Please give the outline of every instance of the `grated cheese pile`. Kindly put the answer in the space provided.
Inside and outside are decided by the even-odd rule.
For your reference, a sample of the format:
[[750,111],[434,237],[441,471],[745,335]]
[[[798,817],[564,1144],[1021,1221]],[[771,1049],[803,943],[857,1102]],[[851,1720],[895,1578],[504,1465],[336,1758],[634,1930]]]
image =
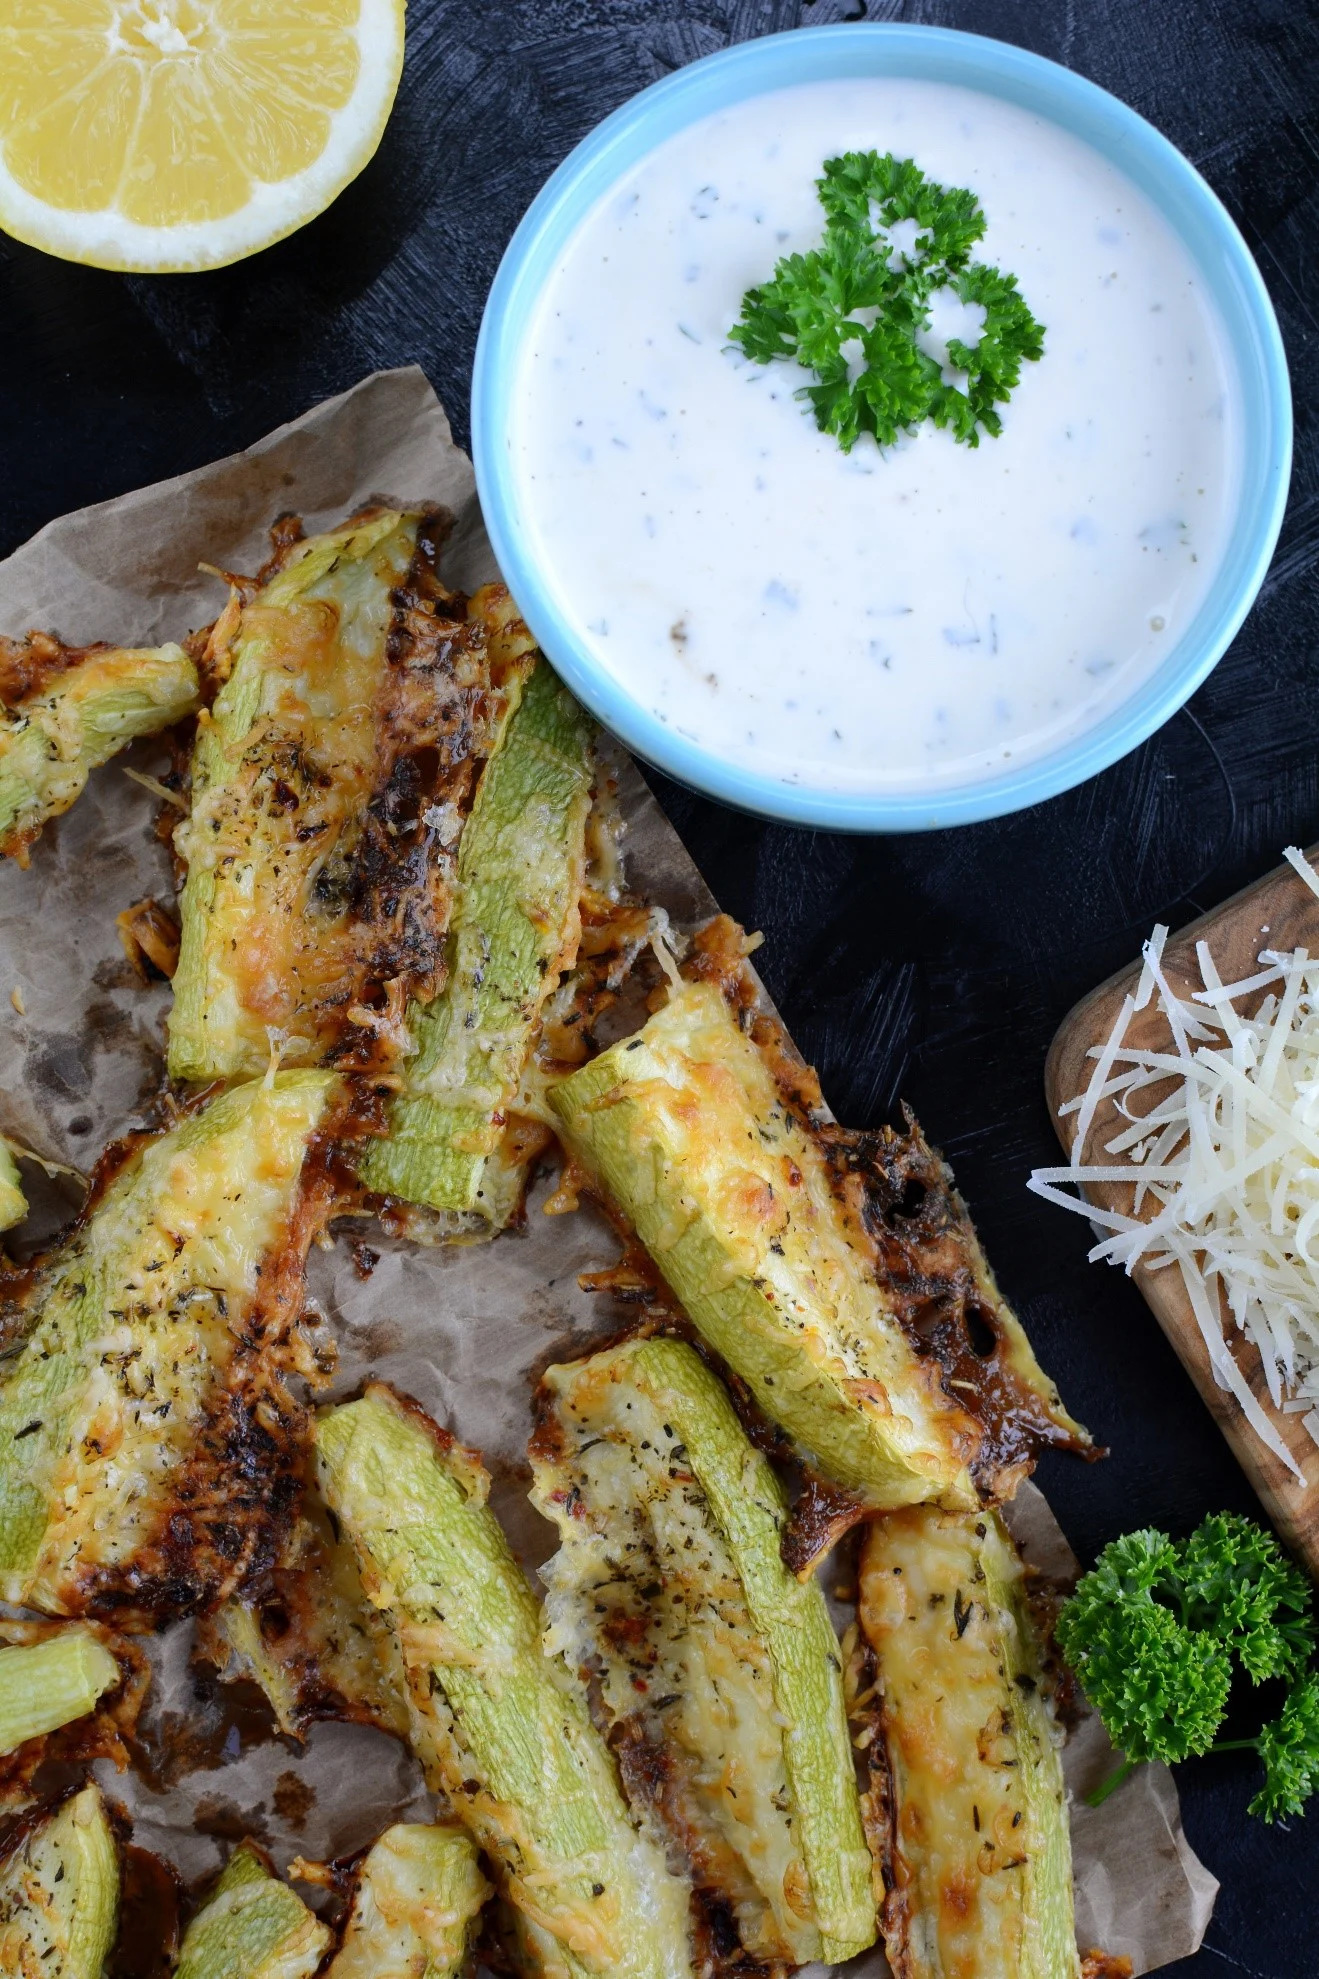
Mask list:
[[[1303,1416],[1304,1427],[1319,1445],[1319,961],[1304,950],[1260,952],[1258,973],[1224,986],[1205,942],[1196,944],[1202,987],[1185,1000],[1171,989],[1161,964],[1168,928],[1159,926],[1144,947],[1144,968],[1135,992],[1127,996],[1107,1042],[1090,1050],[1095,1065],[1086,1091],[1059,1109],[1078,1118],[1071,1163],[1035,1171],[1028,1186],[1039,1196],[1085,1215],[1104,1235],[1088,1256],[1125,1267],[1178,1268],[1220,1386],[1232,1392],[1259,1438],[1303,1481],[1302,1472],[1252,1390],[1234,1352],[1233,1329],[1258,1348],[1274,1410]],[[1154,998],[1169,1025],[1172,1050],[1143,1050],[1125,1042],[1130,1020]],[[1111,1162],[1085,1162],[1085,1147],[1099,1106],[1111,1097],[1126,1124],[1103,1147]],[[1134,1215],[1101,1208],[1067,1191],[1105,1181],[1135,1183]],[[1319,877],[1297,848],[1284,855],[1318,897]],[[1265,993],[1250,1017],[1236,1006]]]

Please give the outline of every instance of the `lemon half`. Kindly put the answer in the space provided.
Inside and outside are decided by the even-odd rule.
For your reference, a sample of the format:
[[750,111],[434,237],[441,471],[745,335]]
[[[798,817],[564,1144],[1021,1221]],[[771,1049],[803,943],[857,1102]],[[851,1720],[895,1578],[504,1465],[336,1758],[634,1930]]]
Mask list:
[[397,89],[403,58],[405,0],[0,0],[0,230],[65,259],[121,271],[189,272],[228,264],[285,237],[324,209],[364,166],[379,144]]

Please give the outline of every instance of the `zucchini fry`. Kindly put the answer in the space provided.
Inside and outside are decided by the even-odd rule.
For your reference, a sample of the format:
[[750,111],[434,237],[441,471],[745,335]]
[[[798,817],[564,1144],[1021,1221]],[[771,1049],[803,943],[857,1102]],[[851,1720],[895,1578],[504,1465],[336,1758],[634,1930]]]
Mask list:
[[174,1979],[311,1979],[329,1947],[332,1935],[290,1888],[277,1878],[251,1843],[245,1842],[232,1854],[209,1899],[187,1929]]
[[90,1713],[104,1693],[121,1683],[122,1673],[115,1657],[91,1629],[77,1625],[48,1635],[44,1640],[0,1648],[0,1754],[9,1754],[26,1741],[40,1737]]
[[760,1962],[842,1962],[875,1939],[875,1904],[845,1711],[840,1650],[817,1582],[800,1582],[784,1567],[780,1547],[788,1511],[781,1485],[738,1421],[722,1386],[692,1348],[671,1338],[627,1343],[544,1376],[533,1445],[534,1502],[560,1528],[561,1550],[541,1573],[549,1589],[550,1645],[597,1675],[629,1789],[654,1805],[691,1859],[695,1884],[734,1914],[745,1951]]
[[0,1622],[0,1760],[0,1811],[26,1806],[38,1798],[33,1785],[45,1766],[61,1767],[65,1779],[84,1774],[91,1762],[107,1758],[122,1772],[130,1762],[130,1745],[150,1684],[150,1663],[136,1643],[100,1624],[11,1619]]
[[961,1518],[925,1506],[894,1513],[869,1527],[860,1562],[860,1632],[855,1713],[875,1782],[866,1802],[874,1846],[889,1873],[880,1919],[895,1979],[941,1979],[962,1971],[983,1979],[1080,1979],[1073,1924],[1070,1834],[1061,1766],[1046,1698],[1039,1643],[1026,1600],[1023,1567],[1004,1525],[993,1512]]
[[446,987],[435,1003],[410,1009],[407,1023],[417,1051],[404,1065],[405,1090],[390,1108],[387,1138],[370,1144],[360,1173],[371,1190],[444,1211],[480,1211],[497,1221],[501,1207],[481,1190],[484,1172],[497,1143],[546,999],[575,958],[580,931],[579,904],[585,873],[585,838],[593,768],[593,726],[544,661],[537,660],[499,750],[487,764],[461,841]]
[[110,1157],[111,1176],[67,1244],[33,1274],[27,1296],[31,1329],[0,1387],[0,1598],[58,1615],[99,1614],[138,1626],[217,1602],[274,1556],[295,1503],[304,1413],[286,1390],[284,1373],[309,1361],[300,1328],[306,1248],[327,1205],[313,1175],[304,1183],[304,1158],[311,1138],[329,1123],[340,1085],[331,1073],[298,1072],[224,1092],[169,1131]]
[[47,822],[72,808],[92,772],[135,738],[157,733],[197,710],[199,690],[197,667],[182,647],[171,643],[152,650],[103,646],[69,649],[45,635],[33,634],[23,643],[0,640],[0,854],[27,866],[30,846]]
[[477,1919],[492,1889],[478,1866],[476,1847],[464,1829],[456,1824],[397,1824],[383,1834],[363,1860],[341,1946],[327,1970],[326,1979],[457,1979],[468,1961]]
[[120,1889],[119,1854],[99,1789],[91,1784],[63,1802],[56,1811],[24,1825],[0,1862],[0,1971],[17,1979],[100,1979],[117,1931]]
[[543,1651],[540,1607],[485,1500],[489,1481],[478,1460],[442,1434],[420,1410],[374,1384],[360,1401],[328,1411],[318,1423],[317,1442],[324,1498],[356,1547],[368,1596],[390,1616],[399,1636],[409,1687],[413,1738],[430,1780],[493,1863],[500,1892],[516,1913],[516,1936],[524,1969],[558,1979],[677,1979],[689,1973],[688,1890],[668,1872],[656,1844],[632,1826],[610,1760],[565,1669]]
[[517,697],[526,660],[500,667],[478,595],[470,612],[434,576],[442,523],[435,515],[372,510],[334,533],[295,544],[283,567],[245,604],[236,593],[212,633],[210,665],[225,681],[199,727],[192,768],[192,808],[174,838],[188,872],[181,899],[182,936],[169,1029],[169,1070],[179,1081],[231,1080],[261,1073],[277,1045],[286,1063],[383,1069],[408,1047],[402,1019],[408,996],[429,1000],[441,987],[456,847],[480,768]]
[[785,1101],[756,1045],[739,1029],[718,987],[704,981],[679,984],[644,1028],[550,1088],[550,1102],[569,1150],[621,1208],[696,1327],[751,1390],[766,1415],[786,1430],[821,1471],[874,1508],[934,1499],[968,1509],[978,1502],[970,1467],[979,1440],[975,1420],[945,1396],[936,1364],[921,1358],[888,1309],[867,1263],[850,1242],[823,1155]]

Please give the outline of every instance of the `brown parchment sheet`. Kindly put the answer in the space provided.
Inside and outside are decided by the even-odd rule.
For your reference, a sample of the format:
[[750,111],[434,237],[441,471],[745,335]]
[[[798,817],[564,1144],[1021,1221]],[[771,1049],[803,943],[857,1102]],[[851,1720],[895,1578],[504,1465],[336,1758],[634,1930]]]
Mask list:
[[[198,563],[251,572],[264,560],[270,522],[295,509],[310,531],[333,526],[371,498],[446,503],[458,519],[442,565],[447,580],[466,589],[497,574],[477,507],[473,474],[421,370],[379,373],[230,459],[56,520],[0,566],[0,633],[49,628],[71,642],[149,643],[184,635],[219,612],[226,592]],[[123,772],[125,761],[150,771],[154,745],[145,744],[96,773],[76,809],[42,835],[27,872],[0,864],[0,1131],[47,1158],[85,1171],[107,1141],[135,1122],[161,1078],[167,985],[143,990],[121,954],[114,916],[147,894],[171,898],[169,863],[152,829],[158,800]],[[347,1395],[371,1372],[415,1395],[438,1420],[484,1453],[495,1480],[493,1502],[532,1571],[552,1547],[551,1531],[524,1499],[530,1385],[547,1362],[583,1351],[610,1321],[576,1275],[613,1260],[617,1243],[590,1212],[546,1218],[544,1183],[533,1193],[525,1228],[482,1246],[422,1250],[353,1224],[310,1261],[310,1289],[339,1345],[334,1395]],[[364,1728],[324,1724],[305,1743],[251,1741],[239,1723],[198,1747],[187,1728],[216,1715],[190,1666],[191,1624],[180,1624],[151,1644],[156,1677],[145,1723],[158,1755],[150,1779],[100,1763],[101,1784],[132,1815],[137,1843],[166,1855],[190,1882],[214,1872],[229,1841],[247,1832],[264,1839],[281,1867],[295,1854],[324,1859],[361,1848],[394,1819],[426,1819],[432,1805],[415,1764],[392,1739]],[[1072,1737],[1063,1759],[1071,1792],[1079,1943],[1130,1956],[1137,1974],[1185,1957],[1200,1945],[1218,1885],[1184,1840],[1172,1775],[1147,1766],[1098,1811],[1078,1799],[1113,1764],[1101,1726],[1091,1716]],[[617,755],[628,875],[684,929],[710,914],[716,903],[633,765]],[[1072,1556],[1041,1495],[1026,1486],[1011,1514],[1028,1556],[1043,1568],[1068,1568]],[[33,1223],[59,1221],[78,1185],[55,1178],[66,1199],[37,1202]],[[364,1278],[348,1240],[366,1240],[379,1260]],[[873,1979],[888,1971],[877,1951],[848,1968]],[[24,1179],[39,1197],[40,1174],[28,1163]]]

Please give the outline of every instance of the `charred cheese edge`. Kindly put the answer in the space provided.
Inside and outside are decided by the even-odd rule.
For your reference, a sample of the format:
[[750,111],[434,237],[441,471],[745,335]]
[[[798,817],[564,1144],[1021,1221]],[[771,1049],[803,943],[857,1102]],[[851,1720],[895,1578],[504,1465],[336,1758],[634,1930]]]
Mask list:
[[386,1616],[367,1599],[352,1544],[334,1529],[313,1480],[278,1561],[262,1588],[229,1600],[198,1624],[198,1648],[203,1658],[215,1664],[223,1681],[243,1679],[256,1683],[265,1694],[283,1733],[302,1740],[313,1722],[326,1717],[370,1724],[406,1740],[409,1732],[406,1685],[397,1638]]
[[950,1168],[909,1115],[901,1133],[889,1127],[854,1132],[814,1122],[837,1187],[851,1237],[867,1258],[895,1317],[942,1369],[945,1387],[974,1415],[983,1436],[972,1465],[976,1485],[990,1503],[1008,1502],[1045,1445],[1081,1452],[1093,1447],[1088,1433],[1064,1407],[1055,1384],[1043,1372],[1023,1326],[998,1287]]
[[505,1214],[497,1194],[487,1200],[481,1186],[534,1037],[541,1009],[576,956],[593,770],[593,727],[543,659],[537,659],[500,747],[486,766],[460,845],[446,987],[436,1001],[409,1011],[409,1028],[416,1051],[403,1064],[404,1091],[390,1108],[387,1137],[370,1145],[361,1172],[370,1189],[444,1212],[482,1211],[492,1223]]
[[[1058,1433],[1055,1441],[1080,1453],[1093,1448],[1090,1432],[1066,1408],[1056,1385],[1039,1362],[1026,1328],[1000,1289],[967,1209],[954,1189],[950,1196],[961,1216],[964,1239],[978,1293],[992,1322],[1004,1368],[1014,1384],[1017,1396]],[[994,1497],[998,1503],[1007,1502],[1015,1493],[1020,1480],[1034,1466],[1022,1463],[1003,1477]]]
[[118,1851],[99,1789],[91,1784],[67,1800],[54,1812],[24,1825],[0,1863],[0,1971],[17,1979],[100,1979],[117,1931],[120,1888]]
[[0,852],[26,863],[27,848],[48,821],[70,810],[85,787],[90,773],[138,737],[157,733],[197,710],[199,691],[197,667],[181,646],[169,644],[156,648],[88,648],[76,664],[55,673],[35,692],[9,706],[0,706]]
[[383,1833],[362,1862],[340,1948],[328,1967],[325,1979],[455,1979],[467,1965],[478,1917],[492,1888],[480,1870],[475,1844],[462,1826],[445,1822],[436,1825],[396,1824]]
[[305,1151],[339,1087],[331,1073],[298,1071],[224,1092],[129,1157],[89,1216],[33,1284],[31,1330],[0,1385],[0,1598],[55,1614],[144,1612],[169,1615],[220,1598],[252,1569],[297,1491],[287,1473],[299,1418],[276,1369],[300,1310],[301,1264],[295,1232]]
[[643,1029],[550,1088],[550,1101],[569,1149],[619,1205],[696,1327],[819,1470],[876,1509],[932,1500],[967,1509],[978,1501],[968,1467],[976,1445],[976,1425],[942,1394],[937,1366],[920,1358],[884,1304],[878,1285],[848,1239],[823,1157],[785,1103],[757,1047],[741,1032],[717,986],[700,982],[679,984]]
[[442,974],[454,855],[475,776],[509,703],[492,681],[487,629],[433,578],[434,517],[384,510],[297,546],[283,568],[246,604],[217,621],[215,665],[229,674],[199,726],[193,758],[191,811],[174,836],[188,873],[181,899],[182,938],[169,1027],[169,1069],[175,1079],[197,1082],[253,1076],[265,1069],[275,1045],[288,1065],[388,1066],[406,1047],[402,1016],[408,993],[434,995]]
[[891,1870],[882,1915],[887,1954],[898,1979],[1080,1979],[1074,1932],[1069,1821],[1055,1730],[1043,1687],[1039,1644],[1024,1595],[1024,1571],[1012,1540],[995,1513],[958,1517],[925,1506],[894,1513],[868,1528],[860,1568],[860,1629],[872,1657],[873,1697],[858,1693],[858,1716],[869,1720],[875,1782],[872,1812],[887,1831]]
[[265,1860],[246,1842],[234,1851],[206,1903],[185,1932],[174,1979],[312,1979],[331,1943],[332,1934],[289,1887],[272,1874]]
[[517,1933],[526,1970],[560,1978],[677,1979],[690,1972],[688,1890],[668,1871],[657,1845],[630,1820],[608,1753],[564,1667],[543,1652],[541,1610],[486,1500],[489,1480],[476,1459],[446,1438],[414,1407],[374,1384],[361,1400],[326,1412],[317,1427],[323,1497],[356,1548],[368,1596],[391,1618],[399,1637],[409,1687],[413,1741],[431,1782],[491,1861],[500,1892],[517,1913]]
[[123,1680],[119,1662],[93,1630],[76,1624],[34,1642],[0,1647],[0,1754],[10,1754],[29,1739],[41,1737],[90,1713],[103,1695]]
[[549,1646],[598,1676],[605,1711],[637,1761],[623,1778],[648,1779],[676,1844],[688,1852],[697,1886],[711,1887],[735,1914],[745,1952],[764,1962],[842,1962],[875,1941],[875,1905],[845,1708],[840,1649],[817,1582],[800,1582],[784,1565],[779,1548],[788,1514],[785,1495],[769,1464],[748,1440],[719,1381],[689,1345],[662,1337],[623,1345],[545,1374],[540,1395],[541,1420],[533,1446],[533,1502],[558,1525],[561,1548],[541,1574],[548,1587]]

